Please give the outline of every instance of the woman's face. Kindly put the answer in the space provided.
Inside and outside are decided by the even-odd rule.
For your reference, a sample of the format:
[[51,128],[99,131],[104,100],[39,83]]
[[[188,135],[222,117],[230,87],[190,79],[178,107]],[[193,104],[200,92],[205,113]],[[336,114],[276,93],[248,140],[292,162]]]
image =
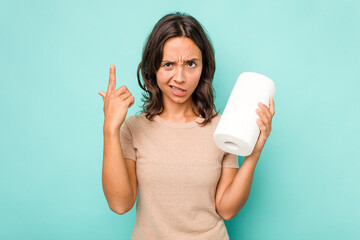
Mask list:
[[[199,82],[202,71],[202,55],[201,51],[191,39],[186,37],[175,37],[167,40],[163,47],[163,56],[162,61],[156,75],[157,83],[162,93],[164,104],[169,103],[169,101],[177,103],[183,103],[189,100],[192,101],[191,96]],[[172,86],[180,88],[185,91],[179,91],[172,89]]]

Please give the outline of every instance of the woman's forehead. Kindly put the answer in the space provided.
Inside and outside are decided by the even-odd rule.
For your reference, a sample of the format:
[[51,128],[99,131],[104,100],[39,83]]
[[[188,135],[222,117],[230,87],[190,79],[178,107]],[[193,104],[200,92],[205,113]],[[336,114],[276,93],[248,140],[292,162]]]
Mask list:
[[183,37],[177,37],[175,38],[171,38],[165,42],[163,49],[163,60],[175,61],[176,60],[188,61],[193,59],[194,60],[199,59],[197,60],[201,60],[201,52],[197,45],[189,38]]

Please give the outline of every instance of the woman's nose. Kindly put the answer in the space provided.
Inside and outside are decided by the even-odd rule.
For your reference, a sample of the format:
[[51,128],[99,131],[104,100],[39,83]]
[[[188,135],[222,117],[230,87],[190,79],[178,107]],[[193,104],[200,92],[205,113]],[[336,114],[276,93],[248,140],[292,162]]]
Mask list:
[[175,71],[174,78],[174,80],[178,82],[182,82],[185,81],[183,74],[183,68],[182,66],[178,66]]

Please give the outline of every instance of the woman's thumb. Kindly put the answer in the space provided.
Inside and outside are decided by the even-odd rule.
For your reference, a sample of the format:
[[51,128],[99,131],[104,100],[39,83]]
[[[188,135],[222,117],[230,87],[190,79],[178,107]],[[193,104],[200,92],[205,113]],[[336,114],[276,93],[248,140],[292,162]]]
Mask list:
[[104,101],[105,95],[105,93],[101,91],[100,93],[99,91],[99,95],[101,95]]

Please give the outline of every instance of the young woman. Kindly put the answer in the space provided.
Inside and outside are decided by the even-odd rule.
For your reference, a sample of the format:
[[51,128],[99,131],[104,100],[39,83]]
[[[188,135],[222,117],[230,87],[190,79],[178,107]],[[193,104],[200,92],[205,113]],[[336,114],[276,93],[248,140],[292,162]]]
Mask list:
[[[134,98],[124,84],[116,90],[115,67],[111,64],[109,83],[107,92],[99,92],[104,101],[105,120],[103,129],[104,133],[103,188],[110,209],[119,214],[123,214],[132,209],[137,199],[135,225],[131,239],[149,239],[224,240],[229,238],[223,219],[230,220],[239,212],[249,196],[254,170],[262,149],[271,131],[271,120],[274,113],[274,103],[272,98],[268,109],[264,104],[259,104],[260,109],[258,123],[261,133],[252,154],[246,157],[240,169],[237,160],[237,156],[223,151],[216,146],[213,140],[213,134],[221,115],[215,110],[212,82],[215,70],[214,50],[200,23],[194,17],[184,14],[176,13],[166,15],[158,21],[148,38],[137,73],[139,85],[145,91],[143,109],[140,114],[126,118],[128,108],[134,104]],[[139,72],[141,74],[144,84],[140,80]]]

